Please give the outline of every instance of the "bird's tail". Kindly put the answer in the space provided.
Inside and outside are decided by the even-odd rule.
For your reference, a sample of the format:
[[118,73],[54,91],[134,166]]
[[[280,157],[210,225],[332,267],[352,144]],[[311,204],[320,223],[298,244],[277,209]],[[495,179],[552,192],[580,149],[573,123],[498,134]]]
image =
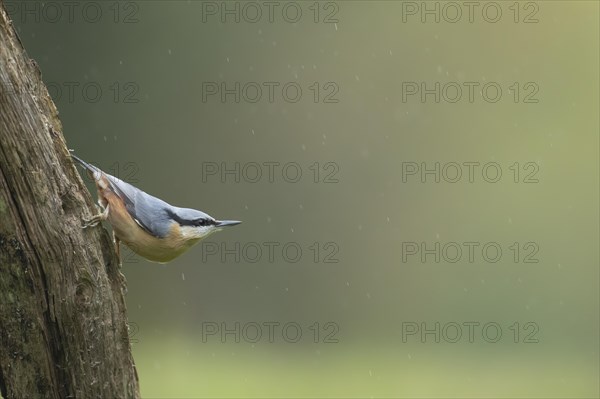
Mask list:
[[92,178],[97,182],[101,179],[103,175],[106,175],[102,170],[84,161],[83,160],[72,153],[70,154],[73,159],[74,159],[82,166],[88,171],[88,175]]
[[84,161],[83,160],[72,153],[70,154],[73,159],[74,159],[82,166],[86,169],[92,172],[96,172],[100,170],[99,169],[92,165]]

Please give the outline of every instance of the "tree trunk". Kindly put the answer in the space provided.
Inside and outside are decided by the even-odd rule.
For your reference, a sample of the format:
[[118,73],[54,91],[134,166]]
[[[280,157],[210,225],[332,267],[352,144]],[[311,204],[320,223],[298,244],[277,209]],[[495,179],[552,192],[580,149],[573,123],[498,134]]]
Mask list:
[[100,227],[81,229],[81,218],[97,212],[91,198],[71,160],[63,136],[57,110],[41,80],[41,75],[36,63],[28,58],[0,0],[0,393],[5,398],[104,398],[139,397],[138,379],[130,348],[122,279],[113,245],[107,231]]

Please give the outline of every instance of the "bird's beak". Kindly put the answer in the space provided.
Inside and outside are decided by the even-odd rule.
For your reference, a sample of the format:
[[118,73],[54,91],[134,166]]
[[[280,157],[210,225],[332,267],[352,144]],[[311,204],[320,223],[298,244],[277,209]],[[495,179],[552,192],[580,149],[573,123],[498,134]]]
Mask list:
[[225,220],[221,221],[217,221],[216,227],[222,227],[238,225],[238,224],[243,223],[240,221]]

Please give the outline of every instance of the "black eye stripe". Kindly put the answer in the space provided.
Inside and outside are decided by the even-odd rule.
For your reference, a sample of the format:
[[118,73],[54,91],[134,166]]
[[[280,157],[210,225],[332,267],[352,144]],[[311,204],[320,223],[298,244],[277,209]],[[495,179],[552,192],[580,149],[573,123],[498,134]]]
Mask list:
[[216,225],[216,221],[212,219],[201,218],[196,220],[184,219],[180,218],[178,215],[173,212],[171,212],[167,211],[170,217],[177,222],[182,226],[207,226]]
[[214,223],[216,222],[210,219],[197,219],[199,220],[195,221],[195,225],[200,226],[208,226],[216,224]]

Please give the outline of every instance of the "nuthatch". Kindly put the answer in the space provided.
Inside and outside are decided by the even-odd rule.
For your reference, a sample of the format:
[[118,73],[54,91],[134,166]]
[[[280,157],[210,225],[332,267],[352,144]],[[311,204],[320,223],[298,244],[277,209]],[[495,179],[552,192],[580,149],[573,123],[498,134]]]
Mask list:
[[121,240],[137,254],[153,262],[166,263],[176,258],[204,238],[223,227],[237,225],[241,221],[216,220],[212,217],[198,210],[175,207],[109,174],[71,154],[73,158],[85,168],[94,180],[98,193],[98,202],[102,210],[100,214],[84,221],[84,228],[95,226],[104,220],[108,220],[112,226],[117,253],[120,254],[119,245]]

